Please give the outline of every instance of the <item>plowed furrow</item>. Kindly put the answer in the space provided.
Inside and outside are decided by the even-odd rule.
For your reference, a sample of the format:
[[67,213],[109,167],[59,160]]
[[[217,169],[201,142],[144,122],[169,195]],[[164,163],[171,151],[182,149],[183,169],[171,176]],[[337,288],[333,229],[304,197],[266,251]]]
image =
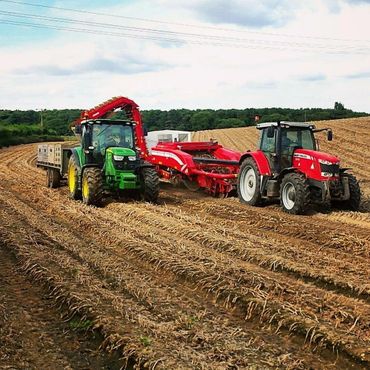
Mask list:
[[281,210],[263,207],[259,208],[240,205],[236,200],[229,199],[217,203],[204,205],[191,204],[190,208],[192,212],[197,211],[212,215],[213,217],[225,220],[234,220],[229,222],[232,225],[240,225],[253,226],[258,230],[269,231],[279,235],[292,237],[317,244],[324,247],[342,250],[350,254],[367,258],[369,257],[369,235],[368,230],[357,227],[352,230],[344,230],[342,224],[333,222],[323,224],[322,222],[314,218],[304,219],[304,227],[300,222],[300,218],[294,217],[284,215],[283,223]]
[[[246,293],[235,291],[236,281],[239,285],[245,279],[239,271],[253,271],[252,266],[236,268],[241,264],[239,264],[234,268],[229,268],[232,264],[236,265],[236,261],[229,263],[225,257],[217,254],[216,259],[213,253],[207,253],[207,251],[199,251],[199,248],[193,250],[190,244],[186,242],[186,248],[184,248],[184,242],[176,249],[172,249],[176,246],[173,239],[169,243],[165,243],[162,237],[157,238],[149,233],[148,237],[142,238],[140,246],[130,244],[125,246],[129,251],[140,258],[145,259],[149,262],[157,265],[162,268],[167,268],[175,274],[181,274],[186,277],[190,277],[201,283],[201,288],[212,291],[214,294],[219,295],[223,292],[228,292],[232,294],[244,295]],[[245,281],[248,281],[247,286],[253,286],[252,281],[260,282],[262,278],[264,282],[267,275],[260,277],[259,274],[252,273],[252,277]],[[208,274],[204,275],[204,267],[208,269],[215,270],[214,277]],[[223,271],[223,275],[228,278],[226,283],[220,280],[220,274],[215,271]],[[131,235],[127,231],[128,224],[126,226],[125,240],[130,239]],[[186,265],[186,259],[191,260],[188,268]],[[233,282],[234,278],[230,280],[230,276],[235,276],[235,283]],[[135,232],[136,228],[134,226],[131,232]],[[347,324],[353,326],[353,321]],[[133,241],[135,241],[135,235],[133,235]],[[165,249],[168,249],[168,253],[165,253]],[[221,266],[219,261],[223,262]],[[297,289],[299,292],[302,288]],[[316,291],[313,296],[317,295]]]
[[[173,239],[167,242],[161,237],[150,234],[146,237],[134,237],[137,230],[136,223],[130,230],[133,235],[128,232],[127,224],[121,228],[126,231],[123,239],[120,232],[115,239],[106,239],[109,244],[115,243],[120,239],[123,247],[135,256],[168,271],[197,283],[200,288],[217,296],[221,296],[227,302],[237,301],[241,308],[247,311],[247,316],[252,317],[256,315],[263,317],[268,321],[270,316],[286,327],[305,333],[317,320],[316,315],[308,312],[301,312],[300,318],[295,317],[300,310],[290,303],[288,304],[282,303],[281,295],[290,292],[291,297],[285,297],[282,302],[289,302],[300,291],[307,291],[308,287],[301,287],[291,290],[294,281],[290,282],[285,289],[273,278],[268,278],[266,272],[260,271],[252,266],[235,261],[229,262],[225,256],[211,252],[206,248],[202,251],[191,243],[182,242],[178,247]],[[329,326],[321,325],[320,334],[316,339],[335,345],[338,341],[332,342],[336,338]],[[357,317],[363,315],[357,313],[353,314],[348,313],[341,317],[342,324],[352,327]],[[96,215],[90,219],[80,221],[83,230],[90,226],[90,230],[94,230],[91,226]],[[356,357],[362,350],[361,345],[355,349],[349,352]],[[304,305],[311,304],[313,298],[319,294],[316,290]],[[271,279],[271,284],[267,285],[267,292],[260,289],[261,285],[265,287],[267,279]],[[349,348],[352,341],[341,339]],[[341,312],[344,308],[339,306],[332,312]],[[245,290],[239,288],[240,284],[251,288]],[[68,218],[73,217],[73,213],[65,216]],[[274,296],[270,298],[271,293],[277,290]],[[302,302],[298,299],[297,303],[302,307]],[[271,299],[271,303],[267,303],[267,297]],[[339,320],[334,313],[333,319]],[[314,313],[319,306],[315,305]],[[107,214],[106,219],[112,219]],[[327,301],[333,301],[330,296]],[[281,316],[278,312],[283,311]],[[206,274],[204,268],[208,269]],[[294,318],[290,316],[294,313]]]
[[[329,284],[334,291],[338,287],[366,295],[370,292],[370,287],[363,275],[364,268],[367,264],[367,260],[358,256],[354,265],[354,257],[340,252],[335,253],[319,247],[312,243],[307,243],[307,249],[299,249],[300,242],[291,239],[286,239],[286,243],[276,240],[273,235],[262,235],[251,230],[244,233],[240,233],[240,227],[231,229],[226,225],[218,222],[219,228],[214,222],[200,219],[195,223],[191,218],[169,209],[163,209],[158,212],[161,212],[167,221],[160,226],[170,233],[175,232],[183,238],[187,237],[221,251],[227,252],[246,261],[255,262],[260,265],[275,270],[279,269],[295,273],[299,276],[311,278],[313,283],[323,282]],[[142,206],[130,206],[121,211],[127,211],[130,216],[135,216],[138,221],[141,219],[154,226],[158,226],[158,220],[151,217],[153,210],[149,207],[141,211]],[[189,227],[193,228],[190,236]],[[223,241],[225,237],[227,241]]]
[[[188,355],[193,364],[200,364],[207,359],[207,366],[213,367],[206,355],[200,349],[194,350],[187,348],[194,341],[194,328],[203,333],[196,340],[194,344],[207,338],[206,352],[210,350],[210,345],[217,339],[217,349],[232,363],[232,354],[228,355],[228,349],[222,347],[222,339],[218,337],[222,331],[224,336],[230,330],[227,345],[241,355],[250,357],[256,350],[251,347],[245,348],[244,343],[249,342],[262,341],[267,349],[270,345],[259,334],[257,338],[243,332],[239,326],[235,327],[226,326],[221,319],[223,311],[218,311],[215,319],[215,312],[207,312],[207,307],[199,306],[196,300],[189,300],[183,294],[176,299],[176,290],[166,291],[166,287],[159,283],[153,287],[148,279],[142,283],[143,290],[147,290],[147,294],[137,294],[140,290],[140,280],[133,270],[132,265],[125,268],[125,263],[123,259],[111,258],[109,254],[101,255],[96,251],[85,254],[83,250],[90,248],[81,244],[69,253],[64,253],[69,248],[73,248],[73,244],[67,248],[65,240],[63,246],[34,228],[32,235],[23,234],[23,238],[29,240],[27,250],[31,261],[39,266],[47,267],[51,271],[58,271],[57,275],[52,278],[69,289],[79,292],[78,298],[96,312],[96,325],[105,325],[99,322],[100,309],[110,319],[110,326],[104,329],[108,334],[120,321],[120,326],[125,328],[124,334],[137,341],[133,344],[127,339],[125,345],[126,351],[133,346],[138,346],[137,340],[145,334],[147,338],[154,338],[158,347],[175,353],[179,351],[183,356]],[[140,332],[128,332],[123,323],[134,321],[137,328],[137,317],[143,326]],[[103,271],[109,271],[109,282],[92,277],[91,272],[100,268],[99,276],[107,274]],[[167,365],[180,364],[180,358],[173,359],[166,357]],[[174,343],[179,340],[185,343],[177,343],[175,348],[171,350],[166,347],[170,343]],[[7,223],[7,230],[22,223],[18,219],[16,224]],[[265,360],[267,364],[272,353],[267,352]],[[150,353],[154,361],[160,354]],[[33,242],[35,247],[30,254],[30,246]],[[169,333],[173,333],[173,338],[168,337]],[[125,280],[124,276],[124,271],[128,272]],[[183,307],[176,305],[176,302],[181,303]],[[277,351],[272,345],[270,350]],[[163,330],[165,337],[160,336]],[[121,332],[113,335],[123,335]],[[126,318],[129,314],[131,321]],[[111,317],[117,318],[112,322]],[[167,301],[170,296],[172,301]],[[216,325],[218,330],[213,330]],[[181,366],[186,367],[186,362]],[[136,283],[130,284],[130,280]],[[238,356],[238,362],[242,361]],[[128,294],[129,289],[133,290]]]
[[[370,227],[368,214],[352,212],[315,213],[306,217],[297,217],[284,214],[276,204],[258,208],[244,206],[235,199],[218,200],[184,190],[165,187],[160,197],[160,205],[112,200],[102,208],[89,207],[68,199],[66,188],[52,190],[44,187],[44,171],[34,168],[35,145],[0,150],[0,239],[17,254],[27,273],[49,287],[56,303],[66,305],[70,313],[91,321],[105,338],[102,348],[118,350],[123,356],[134,358],[142,365],[160,368],[181,368],[218,369],[254,366],[258,368],[365,368],[370,362],[370,328],[369,287]],[[336,148],[330,143],[323,143],[323,149],[335,153],[335,149],[342,151],[343,163],[353,164],[366,197],[369,192],[367,157],[359,158],[364,147],[356,132],[368,132],[364,125],[341,122],[338,127],[346,128],[335,138],[344,142],[346,147]],[[241,128],[236,130],[196,133],[201,141],[203,134],[242,151],[255,141],[257,133],[254,128]],[[368,209],[365,197],[362,208]],[[331,348],[338,353],[337,362]],[[318,345],[317,354],[311,352]],[[0,316],[4,308],[0,303]]]

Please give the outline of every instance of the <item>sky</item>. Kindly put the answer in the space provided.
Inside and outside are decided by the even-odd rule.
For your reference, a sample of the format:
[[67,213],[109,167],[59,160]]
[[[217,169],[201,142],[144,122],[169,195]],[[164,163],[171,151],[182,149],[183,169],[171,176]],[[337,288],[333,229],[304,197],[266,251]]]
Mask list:
[[8,1],[0,0],[0,109],[31,109],[90,108],[114,96],[126,96],[137,102],[142,109],[172,109],[176,108],[203,109],[267,107],[307,108],[313,107],[332,108],[337,100],[347,108],[370,113],[370,0],[119,0],[74,0],[42,0]]

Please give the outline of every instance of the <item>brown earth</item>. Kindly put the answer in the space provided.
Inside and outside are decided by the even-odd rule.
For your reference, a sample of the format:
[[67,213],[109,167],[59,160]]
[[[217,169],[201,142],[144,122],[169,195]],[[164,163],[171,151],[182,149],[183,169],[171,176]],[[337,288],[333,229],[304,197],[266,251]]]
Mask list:
[[[336,140],[330,145],[322,141],[323,150],[340,155],[345,166],[351,166],[360,180],[364,193],[363,212],[313,212],[308,216],[286,215],[275,203],[260,209],[241,205],[236,198],[217,199],[164,184],[158,205],[108,199],[103,208],[90,207],[68,199],[66,187],[54,191],[44,187],[44,172],[34,166],[35,144],[0,150],[0,221],[1,261],[6,260],[0,274],[1,282],[0,299],[0,344],[0,366],[38,368],[41,361],[66,368],[100,368],[110,360],[85,348],[96,348],[96,341],[71,330],[73,325],[85,328],[93,337],[98,331],[102,349],[120,354],[122,366],[127,358],[134,358],[142,367],[172,369],[362,369],[370,367],[370,276],[369,272],[370,232],[369,198],[370,194],[369,159],[370,119],[331,121]],[[254,127],[195,133],[195,139],[216,138],[227,147],[243,150],[251,148],[257,137]],[[49,300],[73,316],[72,321],[59,320]],[[27,320],[14,303],[20,301],[25,308],[28,300],[33,308],[27,308]],[[40,337],[45,339],[47,350],[41,355],[37,344]],[[19,335],[8,341],[10,328]],[[19,268],[15,270],[11,254],[15,254]],[[47,303],[42,297],[46,287],[50,297]],[[17,284],[28,288],[18,290]],[[93,355],[85,359],[85,352]],[[16,351],[20,342],[22,351]]]
[[[79,326],[81,321],[72,320],[66,321],[53,306],[54,302],[46,295],[44,290],[29,281],[19,269],[11,252],[2,245],[0,245],[0,346],[0,369],[89,369],[93,368],[106,369],[119,369],[119,360],[110,359],[99,351],[100,338],[95,337]],[[80,329],[78,332],[71,329]]]

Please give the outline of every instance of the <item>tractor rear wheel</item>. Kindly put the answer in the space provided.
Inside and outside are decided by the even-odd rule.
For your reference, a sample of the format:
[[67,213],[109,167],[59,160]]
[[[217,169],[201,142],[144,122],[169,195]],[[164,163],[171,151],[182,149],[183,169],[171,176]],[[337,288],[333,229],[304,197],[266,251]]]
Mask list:
[[349,199],[340,203],[339,204],[340,208],[349,210],[358,211],[360,206],[361,198],[361,192],[360,187],[358,181],[354,175],[345,173],[343,176],[348,178],[350,197]]
[[293,172],[285,175],[282,181],[280,188],[280,202],[282,207],[285,212],[292,214],[304,214],[308,210],[310,203],[310,192],[309,188],[308,183],[304,175],[297,173]]
[[155,169],[156,168],[148,167],[145,167],[141,168],[141,180],[142,182],[141,195],[143,199],[144,200],[148,202],[156,203],[159,195],[159,177]]
[[248,158],[244,160],[240,168],[237,181],[237,191],[240,202],[255,206],[261,204],[260,179],[260,173],[255,162],[253,158]]
[[59,170],[51,168],[47,168],[46,173],[46,177],[47,187],[52,188],[56,188],[60,186],[61,176]]
[[103,196],[104,190],[104,186],[102,173],[100,168],[95,167],[91,167],[85,169],[82,176],[82,198],[83,202],[87,205],[93,205],[97,206],[101,203]]
[[80,190],[78,185],[79,181],[78,169],[75,157],[72,155],[69,160],[68,169],[68,185],[70,198],[76,200],[80,200],[81,198],[81,190]]

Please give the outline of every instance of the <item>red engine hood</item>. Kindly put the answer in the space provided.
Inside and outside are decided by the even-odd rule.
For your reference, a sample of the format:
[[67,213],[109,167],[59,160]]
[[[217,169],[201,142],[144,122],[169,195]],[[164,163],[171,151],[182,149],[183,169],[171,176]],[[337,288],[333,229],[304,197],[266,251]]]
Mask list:
[[313,159],[319,160],[319,159],[327,161],[334,163],[338,163],[341,160],[337,157],[323,152],[306,149],[298,149],[294,151],[294,156],[299,157],[301,154],[303,158],[309,159],[305,156],[309,156]]

